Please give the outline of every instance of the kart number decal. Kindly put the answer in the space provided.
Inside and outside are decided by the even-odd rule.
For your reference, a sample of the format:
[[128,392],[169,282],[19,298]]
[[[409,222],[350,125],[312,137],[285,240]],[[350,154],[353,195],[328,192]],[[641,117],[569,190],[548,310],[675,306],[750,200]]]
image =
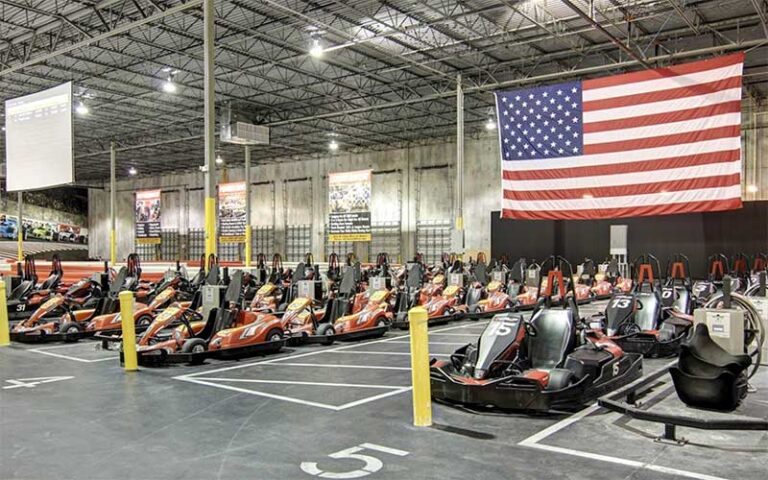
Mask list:
[[16,306],[16,310],[17,312],[21,312],[25,311],[26,307],[26,304],[20,304]]
[[377,472],[383,468],[384,464],[380,459],[371,455],[365,455],[358,453],[367,450],[371,450],[397,456],[407,456],[409,452],[375,444],[367,443],[363,443],[359,445],[327,455],[332,459],[350,459],[359,461],[364,463],[363,467],[359,469],[340,472],[322,471],[316,462],[302,462],[299,467],[307,474],[321,478],[340,479],[347,479],[360,478],[371,474]]
[[620,366],[618,362],[617,362],[613,364],[612,369],[612,373],[614,377],[618,375],[620,371]]
[[249,327],[244,330],[240,337],[240,339],[244,339],[252,336],[255,335],[256,330],[262,325],[258,324]]
[[627,308],[630,306],[631,298],[625,297],[621,297],[613,300],[611,304],[612,309],[613,308],[618,308],[622,309]]
[[490,329],[489,334],[496,336],[504,336],[508,335],[513,332],[512,328],[518,321],[512,321],[503,319],[491,323],[489,327]]
[[662,291],[662,298],[667,299],[671,298],[673,294],[673,291],[670,289],[666,289]]

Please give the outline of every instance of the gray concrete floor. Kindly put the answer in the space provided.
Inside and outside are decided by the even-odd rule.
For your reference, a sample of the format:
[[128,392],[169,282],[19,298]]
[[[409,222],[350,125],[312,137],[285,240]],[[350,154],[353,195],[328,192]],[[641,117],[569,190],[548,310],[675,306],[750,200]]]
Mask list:
[[[233,362],[214,362],[198,367],[180,366],[123,373],[113,352],[96,350],[96,342],[37,346],[17,345],[0,349],[0,479],[294,479],[313,478],[430,479],[612,479],[737,478],[742,480],[767,478],[768,436],[763,432],[705,432],[683,429],[679,432],[695,444],[672,446],[653,441],[662,426],[633,420],[597,409],[589,409],[575,416],[478,415],[433,403],[434,423],[463,430],[458,433],[438,428],[416,428],[411,425],[411,407],[408,334],[392,331],[383,339],[322,347],[286,348],[282,354]],[[484,323],[462,322],[430,329],[431,354],[446,355],[478,335]],[[768,414],[768,370],[755,380],[760,392],[750,395],[746,408],[753,414]],[[673,393],[656,399],[665,408],[684,409]],[[32,386],[19,385],[48,380],[39,377],[65,377]],[[653,370],[665,361],[646,363],[646,371]],[[331,475],[357,470],[358,477]],[[369,455],[368,462],[344,455]],[[723,445],[741,448],[733,451],[717,447]],[[582,308],[583,316],[596,306]],[[363,444],[366,449],[348,451]]]

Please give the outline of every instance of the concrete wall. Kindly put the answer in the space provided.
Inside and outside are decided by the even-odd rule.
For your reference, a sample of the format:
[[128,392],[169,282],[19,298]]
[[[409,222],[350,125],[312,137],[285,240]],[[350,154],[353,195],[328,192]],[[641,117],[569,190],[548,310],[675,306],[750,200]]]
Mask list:
[[[312,253],[318,260],[325,257],[324,232],[327,215],[327,173],[369,168],[373,170],[372,222],[400,222],[402,231],[401,241],[403,257],[411,257],[415,252],[416,221],[425,220],[453,221],[455,170],[455,143],[445,142],[440,144],[355,154],[345,152],[299,161],[288,161],[252,167],[251,222],[253,226],[273,226],[275,230],[275,250],[285,252],[285,225],[309,224],[312,228]],[[118,182],[118,257],[123,258],[134,249],[132,204],[134,190],[160,188],[163,192],[162,228],[203,228],[203,175],[197,171],[160,177],[140,178]],[[493,134],[465,141],[465,208],[466,252],[473,254],[479,250],[488,251],[490,247],[489,211],[499,209],[500,181],[497,140]],[[109,253],[109,192],[107,188],[89,190],[90,256],[107,258]],[[244,180],[242,159],[226,158],[227,168],[218,169],[219,182]]]
[[[85,215],[81,215],[52,209],[26,203],[23,203],[23,217],[36,220],[47,221],[84,227],[88,227],[88,219]],[[6,198],[2,205],[0,205],[0,212],[15,216],[17,213],[16,193],[9,194],[2,192],[12,198]]]

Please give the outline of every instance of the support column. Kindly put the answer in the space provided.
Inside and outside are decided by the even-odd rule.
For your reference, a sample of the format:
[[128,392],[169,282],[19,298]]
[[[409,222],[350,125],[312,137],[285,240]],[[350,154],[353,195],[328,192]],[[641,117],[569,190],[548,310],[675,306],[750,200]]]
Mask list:
[[455,228],[454,235],[452,239],[452,250],[458,254],[463,254],[464,248],[464,234],[463,201],[464,195],[463,191],[464,183],[464,98],[461,75],[457,75],[457,90],[456,94],[457,106],[457,154],[456,169],[457,173],[456,180]]
[[251,268],[252,250],[252,237],[251,214],[251,176],[250,172],[251,160],[251,148],[248,144],[244,146],[245,166],[245,194],[246,198],[245,211],[246,222],[245,229],[245,268]]
[[111,266],[115,267],[117,260],[117,248],[116,225],[116,144],[113,140],[110,145],[110,241],[110,262]]
[[19,262],[22,262],[24,260],[23,249],[23,231],[24,233],[22,216],[23,214],[23,192],[19,191],[17,194],[17,216],[18,220],[17,227],[17,257]]
[[214,64],[214,0],[203,0],[203,6],[204,28],[203,32],[204,56],[204,141],[205,149],[204,156],[206,168],[205,195],[205,250],[206,258],[212,254],[216,254],[216,233],[215,208],[216,182],[215,145],[215,87]]

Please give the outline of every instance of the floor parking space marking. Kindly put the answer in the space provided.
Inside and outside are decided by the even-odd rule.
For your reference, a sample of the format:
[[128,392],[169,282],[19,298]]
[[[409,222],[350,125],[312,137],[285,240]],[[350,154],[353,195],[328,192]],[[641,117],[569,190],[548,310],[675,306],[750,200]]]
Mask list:
[[117,356],[112,356],[103,358],[91,359],[82,358],[73,356],[56,353],[47,350],[64,347],[65,346],[57,346],[55,347],[50,347],[35,349],[30,349],[27,351],[36,353],[53,357],[60,358],[83,363],[95,363],[107,361],[113,361],[117,359]]
[[[378,355],[387,355],[406,356],[410,356],[410,352],[390,352],[382,351],[360,350],[346,350],[344,351],[333,352],[333,353],[344,354],[355,354]],[[430,353],[429,356],[442,356],[449,357],[452,355],[448,354]]]
[[[253,367],[277,367],[310,369],[326,369],[355,371],[410,372],[410,366],[373,365],[320,363],[308,363],[300,360],[322,354],[349,354],[366,355],[366,347],[376,344],[395,344],[399,345],[410,344],[408,332],[372,340],[280,356],[254,362],[206,370],[172,377],[176,380],[222,389],[335,411],[339,411],[410,391],[413,387],[404,385],[364,384],[357,382],[320,382],[292,380],[276,380],[261,378],[230,378],[226,375],[222,378],[221,373]],[[358,399],[339,405],[333,405],[312,400],[307,400],[286,394],[243,388],[247,385],[282,386],[290,393],[296,392],[293,388],[348,388],[347,393],[359,388],[389,390],[379,394]],[[457,330],[465,329],[469,325],[463,324],[429,330],[429,334],[442,335],[446,332],[453,332],[458,336],[475,336],[470,333],[458,333]],[[410,356],[409,352],[376,352],[367,353],[384,359],[385,354],[400,359],[404,356]],[[438,342],[429,342],[434,345],[463,345],[466,343]],[[450,356],[446,354],[431,354],[431,356]],[[238,386],[226,383],[238,383]],[[472,323],[471,327],[479,326]]]
[[[432,345],[437,345],[458,346],[462,346],[466,344],[466,342],[436,342],[430,341],[429,344]],[[410,342],[408,341],[394,341],[389,343],[400,344],[410,344]]]
[[[602,408],[596,403],[568,417],[521,441],[518,445],[545,451],[616,464],[677,476],[701,480],[729,480],[720,477],[668,467],[643,462],[578,450],[539,443],[545,439],[585,418]],[[661,389],[643,398],[647,402],[662,394],[665,390]]]

